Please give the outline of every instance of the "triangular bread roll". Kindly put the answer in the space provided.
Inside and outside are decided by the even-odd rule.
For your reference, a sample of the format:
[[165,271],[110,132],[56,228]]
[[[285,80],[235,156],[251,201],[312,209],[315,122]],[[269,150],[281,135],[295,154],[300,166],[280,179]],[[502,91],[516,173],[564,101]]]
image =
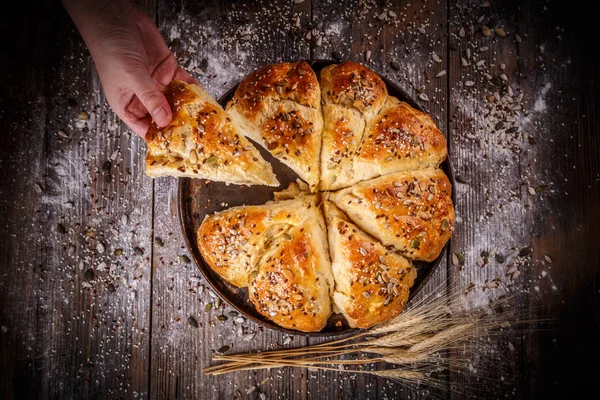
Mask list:
[[335,284],[335,290],[333,294],[334,310],[342,313],[351,327],[367,328],[396,317],[403,309],[408,299],[409,293],[417,274],[410,261],[402,256],[387,249],[374,238],[359,228],[346,217],[333,202],[326,200],[324,206],[329,242],[329,247]]
[[358,183],[351,187],[332,194],[331,198],[341,210],[345,212],[354,223],[387,246],[392,246],[409,259],[432,261],[438,257],[451,235],[454,223],[454,210],[451,195],[451,183],[442,170],[433,168],[424,169],[390,174],[374,179]]
[[328,252],[324,219],[318,206],[316,194],[289,200],[272,202],[257,206],[234,207],[206,218],[197,233],[198,246],[203,257],[210,267],[223,278],[239,288],[249,286],[249,298],[261,314],[283,327],[308,332],[319,331],[325,326],[332,311],[330,296],[333,288],[333,280]]
[[319,182],[319,162],[323,124],[320,99],[320,89],[315,73],[305,61],[291,63],[282,63],[264,67],[252,73],[240,83],[233,98],[227,105],[227,110],[240,132],[265,148],[281,161],[297,173],[299,177],[308,183],[312,192],[317,191]]
[[363,181],[394,172],[413,170],[431,167],[437,168],[447,156],[446,140],[429,115],[419,111],[394,97],[388,96],[385,104],[376,117],[369,121],[356,156],[353,160],[353,175],[352,183]]
[[365,128],[369,121],[374,118],[386,102],[387,94],[386,85],[379,75],[362,65],[352,62],[347,62],[337,65],[331,65],[323,69],[320,74],[324,121],[323,142],[321,154],[321,190],[334,190],[348,186],[356,181],[353,160],[359,148]]
[[279,183],[272,171],[271,165],[264,160],[256,148],[243,136],[238,132],[221,106],[200,86],[175,80],[165,88],[164,93],[172,108],[173,120],[166,128],[160,128],[153,122],[146,135],[148,150],[146,158],[146,173],[150,176],[181,176],[240,184],[278,186]]

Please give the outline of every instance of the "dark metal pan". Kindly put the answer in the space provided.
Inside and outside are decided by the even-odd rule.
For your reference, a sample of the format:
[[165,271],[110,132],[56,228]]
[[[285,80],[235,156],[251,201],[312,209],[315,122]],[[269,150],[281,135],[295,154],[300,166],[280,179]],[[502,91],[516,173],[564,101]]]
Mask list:
[[[225,301],[247,318],[269,328],[290,334],[314,337],[329,337],[345,335],[357,330],[350,327],[341,315],[335,314],[331,317],[327,325],[321,332],[305,333],[280,327],[260,314],[248,300],[248,290],[236,288],[219,277],[205,262],[196,245],[197,240],[196,233],[205,216],[234,206],[263,204],[273,199],[273,192],[286,188],[288,184],[297,180],[297,175],[261,147],[257,146],[265,159],[270,162],[281,184],[280,189],[263,186],[251,186],[227,185],[223,183],[186,178],[179,178],[178,197],[179,219],[187,247],[200,271],[213,290]],[[434,262],[415,262],[418,274],[410,295],[411,299],[423,288],[441,262],[444,252]],[[424,111],[410,96],[394,83],[383,77],[389,93],[419,110]],[[310,60],[309,63],[318,75],[323,68],[336,62],[332,60]],[[454,179],[449,162],[447,160],[441,165],[454,187]],[[232,97],[237,87],[232,87],[218,102],[224,106]]]

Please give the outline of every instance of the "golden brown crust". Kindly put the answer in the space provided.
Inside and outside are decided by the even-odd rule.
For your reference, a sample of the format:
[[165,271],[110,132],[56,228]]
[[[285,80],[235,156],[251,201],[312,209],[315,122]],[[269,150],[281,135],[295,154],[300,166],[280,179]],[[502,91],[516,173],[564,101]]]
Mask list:
[[378,114],[368,125],[356,156],[354,160],[355,182],[369,179],[394,172],[420,169],[430,167],[438,167],[447,155],[446,139],[428,115],[413,108],[408,104],[400,101],[394,97],[389,96],[385,105]]
[[282,63],[264,67],[254,72],[240,83],[233,98],[227,105],[227,109],[233,121],[242,133],[267,149],[276,157],[291,168],[304,180],[308,183],[314,193],[318,188],[319,178],[319,161],[323,121],[320,102],[320,93],[319,86],[315,73],[305,61],[293,63]]
[[239,134],[222,108],[200,86],[174,80],[165,88],[164,93],[172,109],[174,119],[166,128],[160,128],[153,123],[147,133],[146,138],[148,149],[146,160],[146,173],[150,176],[183,176],[242,184],[257,184],[278,186],[278,182],[272,171],[271,166],[262,158],[257,150],[246,138]]
[[451,235],[454,223],[454,210],[451,197],[451,184],[441,169],[428,168],[420,170],[394,173],[378,178],[362,182],[333,194],[332,199],[340,209],[346,212],[353,222],[386,245],[394,247],[408,258],[427,261],[432,261],[437,258]]
[[321,188],[325,190],[333,190],[348,186],[353,182],[354,171],[353,160],[359,148],[366,125],[379,111],[386,101],[387,95],[386,85],[378,75],[369,69],[352,61],[340,64],[328,66],[321,71],[321,92],[323,104],[324,121],[323,142],[321,156]]
[[322,215],[316,203],[317,199],[315,194],[285,201],[273,202],[258,206],[235,207],[206,218],[198,231],[198,247],[207,264],[224,279],[239,287],[249,286],[249,297],[259,312],[281,326],[302,331],[317,331],[323,328],[332,312],[330,296],[333,286],[333,279],[328,254],[326,233]]
[[[261,258],[258,276],[249,285],[249,297],[258,311],[282,327],[307,332],[313,332],[320,331],[326,324],[332,312],[330,296],[331,287],[330,278],[329,261],[324,243],[316,242],[312,237],[313,233],[304,228],[292,227],[270,247],[270,252]],[[322,269],[325,263],[327,270]]]
[[325,201],[325,210],[333,272],[335,281],[334,304],[348,321],[351,327],[367,328],[395,317],[402,311],[408,299],[409,291],[416,277],[416,271],[409,260],[396,253],[389,251],[374,238],[357,227],[330,201]]

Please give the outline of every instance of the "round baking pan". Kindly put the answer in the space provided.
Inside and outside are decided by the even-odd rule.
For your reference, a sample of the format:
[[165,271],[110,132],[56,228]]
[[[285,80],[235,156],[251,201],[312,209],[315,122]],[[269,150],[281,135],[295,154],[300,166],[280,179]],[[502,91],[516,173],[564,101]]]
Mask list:
[[[350,327],[340,314],[333,314],[323,331],[308,333],[282,328],[257,312],[253,305],[248,299],[248,289],[238,288],[225,281],[208,266],[197,247],[197,231],[205,216],[234,206],[263,204],[274,199],[272,193],[283,189],[298,178],[296,174],[260,146],[256,146],[264,158],[272,164],[273,170],[281,184],[279,188],[263,186],[228,185],[224,183],[187,178],[179,178],[178,197],[179,219],[186,245],[195,263],[213,291],[245,317],[263,326],[290,334],[314,337],[328,337],[345,335],[357,330]],[[432,262],[413,262],[418,271],[417,278],[410,294],[410,300],[421,290],[441,263],[447,245],[437,259]],[[382,77],[386,84],[389,93],[419,110],[424,111],[409,95],[389,79]],[[338,62],[331,60],[308,60],[318,77],[324,67]],[[232,98],[237,87],[237,84],[218,100],[223,107]],[[448,159],[441,166],[454,186],[453,174]],[[454,188],[452,196],[454,202]]]

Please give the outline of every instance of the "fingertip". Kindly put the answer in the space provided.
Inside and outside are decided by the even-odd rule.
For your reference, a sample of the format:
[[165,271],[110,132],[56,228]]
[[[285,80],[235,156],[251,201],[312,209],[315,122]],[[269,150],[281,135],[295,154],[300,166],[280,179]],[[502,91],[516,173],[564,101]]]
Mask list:
[[171,121],[172,118],[171,111],[162,105],[155,107],[151,114],[154,121],[158,126],[163,127],[167,126]]

